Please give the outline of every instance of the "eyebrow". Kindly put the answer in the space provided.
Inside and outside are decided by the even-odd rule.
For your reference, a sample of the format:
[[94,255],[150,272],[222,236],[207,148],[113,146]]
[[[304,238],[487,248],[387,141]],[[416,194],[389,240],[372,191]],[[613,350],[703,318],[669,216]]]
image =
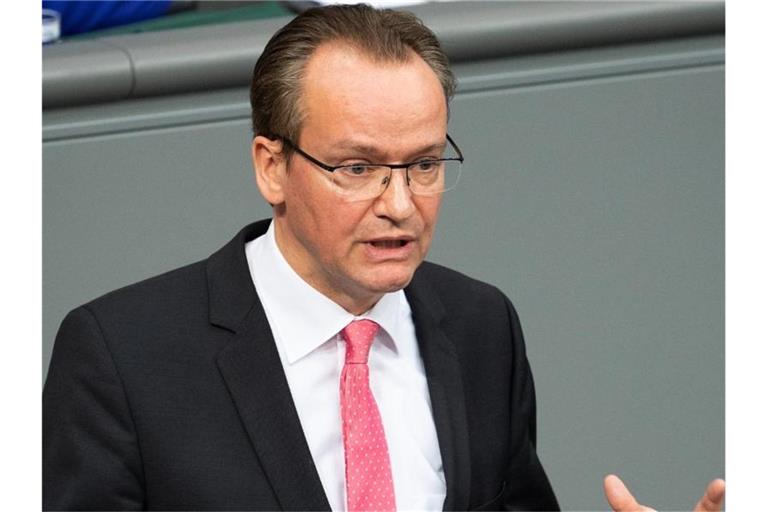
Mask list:
[[[359,143],[349,140],[344,140],[334,146],[334,152],[339,151],[353,151],[361,154],[370,155],[378,159],[382,159],[384,154],[381,150],[373,146]],[[418,148],[414,151],[410,152],[411,155],[417,155],[431,152],[437,150],[443,151],[447,145],[447,139],[445,139],[440,142],[428,145]]]

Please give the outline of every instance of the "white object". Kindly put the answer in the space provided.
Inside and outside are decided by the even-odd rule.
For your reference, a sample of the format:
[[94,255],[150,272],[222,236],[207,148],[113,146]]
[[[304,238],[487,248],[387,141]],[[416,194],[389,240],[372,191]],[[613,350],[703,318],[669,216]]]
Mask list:
[[60,15],[57,11],[49,9],[42,9],[42,40],[43,44],[54,42],[60,38],[60,25],[61,19]]

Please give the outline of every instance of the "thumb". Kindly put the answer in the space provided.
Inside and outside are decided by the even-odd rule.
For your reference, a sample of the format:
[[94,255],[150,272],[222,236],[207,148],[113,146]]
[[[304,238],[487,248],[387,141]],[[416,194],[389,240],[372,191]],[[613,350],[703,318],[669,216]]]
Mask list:
[[604,482],[604,491],[608,502],[612,509],[617,512],[642,511],[648,511],[653,510],[639,504],[629,490],[618,476],[610,474],[605,477]]
[[705,511],[720,511],[725,497],[725,481],[721,479],[716,479],[709,483],[705,491],[704,495],[699,501],[694,508],[694,512]]

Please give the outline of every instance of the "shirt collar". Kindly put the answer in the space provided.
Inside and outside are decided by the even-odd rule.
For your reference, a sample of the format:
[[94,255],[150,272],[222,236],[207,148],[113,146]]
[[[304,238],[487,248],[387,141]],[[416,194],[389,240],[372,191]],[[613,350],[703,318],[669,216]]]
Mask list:
[[386,335],[379,337],[385,346],[397,353],[396,341],[400,306],[406,301],[403,290],[385,294],[370,310],[359,316],[353,315],[315,289],[300,277],[287,262],[278,247],[275,238],[273,221],[264,235],[246,244],[246,254],[250,272],[260,299],[270,319],[270,326],[275,332],[276,342],[282,345],[288,363],[292,364],[318,348],[337,334],[353,320],[368,318],[378,323]]

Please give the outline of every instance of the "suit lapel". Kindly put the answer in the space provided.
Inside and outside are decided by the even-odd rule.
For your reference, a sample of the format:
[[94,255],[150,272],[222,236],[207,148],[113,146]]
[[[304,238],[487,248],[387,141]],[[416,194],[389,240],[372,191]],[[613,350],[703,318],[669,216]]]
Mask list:
[[209,302],[211,323],[234,332],[232,341],[218,354],[217,364],[265,474],[282,509],[287,510],[331,510],[318,475],[298,417],[266,316],[253,287],[244,251],[244,243],[265,232],[269,221],[250,225],[208,260]]
[[304,436],[300,423],[269,327],[261,306],[257,303],[248,315],[232,341],[218,356],[218,365],[262,466],[283,510],[331,510],[329,505]]
[[[283,510],[331,510],[326,497],[300,424],[266,316],[253,286],[244,250],[245,243],[265,233],[270,221],[262,221],[248,226],[208,260],[209,308],[211,324],[233,331],[233,339],[218,355],[217,364],[256,453],[278,501]],[[454,345],[442,327],[445,311],[439,298],[422,272],[417,271],[411,284],[405,289],[412,311],[420,351],[424,364],[447,487],[444,510],[459,510],[468,508],[470,487],[470,459],[468,429],[461,365]]]
[[421,355],[424,363],[434,418],[446,481],[447,493],[443,510],[467,510],[469,503],[470,479],[470,459],[468,429],[461,366],[453,343],[447,335],[441,325],[445,312],[438,296],[418,271],[412,282],[405,290],[411,308]]

